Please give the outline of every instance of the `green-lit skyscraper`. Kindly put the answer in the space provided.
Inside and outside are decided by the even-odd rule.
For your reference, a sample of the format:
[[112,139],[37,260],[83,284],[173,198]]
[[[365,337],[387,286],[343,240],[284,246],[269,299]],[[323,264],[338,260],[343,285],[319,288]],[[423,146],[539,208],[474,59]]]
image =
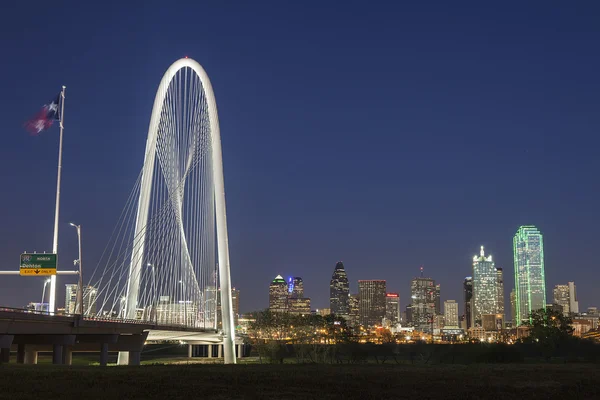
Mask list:
[[540,231],[534,226],[521,226],[515,235],[513,241],[515,280],[515,286],[516,314],[515,323],[520,326],[523,321],[528,319],[529,314],[533,311],[538,309],[545,308],[546,304],[545,275],[544,266],[543,243],[543,237]]

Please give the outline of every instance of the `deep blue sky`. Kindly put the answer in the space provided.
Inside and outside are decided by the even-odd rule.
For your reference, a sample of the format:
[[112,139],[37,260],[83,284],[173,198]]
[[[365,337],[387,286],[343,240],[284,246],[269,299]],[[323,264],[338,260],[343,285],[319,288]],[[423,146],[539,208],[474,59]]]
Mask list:
[[[581,307],[600,304],[598,296],[598,240],[600,89],[600,5],[596,2],[524,2],[489,4],[485,2],[351,2],[313,1],[106,2],[17,2],[4,6],[0,20],[0,108],[2,112],[0,247],[4,269],[15,268],[22,250],[51,251],[58,128],[32,138],[22,129],[22,124],[66,84],[65,131],[60,253],[65,269],[76,256],[76,232],[66,224],[72,220],[84,225],[84,270],[91,273],[141,167],[151,108],[160,77],[173,61],[188,54],[206,68],[216,93],[222,133],[233,283],[241,290],[242,312],[268,306],[268,283],[276,274],[302,276],[314,307],[328,307],[328,283],[336,261],[343,260],[355,291],[357,279],[387,279],[389,291],[399,291],[404,309],[411,279],[421,266],[442,285],[442,299],[462,299],[462,278],[470,274],[471,260],[483,243],[506,273],[506,297],[513,286],[512,237],[520,224],[536,224],[545,236],[547,293],[555,284],[576,281]],[[22,306],[41,297],[42,278],[0,277],[0,305]],[[60,288],[75,278],[59,278]]]

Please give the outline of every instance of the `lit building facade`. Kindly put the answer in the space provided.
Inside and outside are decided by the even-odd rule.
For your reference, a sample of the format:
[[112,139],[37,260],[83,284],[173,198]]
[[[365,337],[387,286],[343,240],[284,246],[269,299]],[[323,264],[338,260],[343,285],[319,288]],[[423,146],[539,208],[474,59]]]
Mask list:
[[546,301],[545,276],[544,263],[543,237],[540,231],[534,226],[521,226],[516,233],[513,239],[516,303],[516,314],[515,323],[518,326],[528,319],[531,312],[546,307]]
[[483,246],[481,246],[480,255],[473,258],[473,299],[472,320],[473,326],[481,326],[482,320],[481,318],[482,314],[494,314],[498,313],[498,273],[491,255],[486,257]]
[[458,303],[454,300],[448,300],[444,302],[444,315],[445,327],[452,328],[459,328],[459,321],[458,316],[459,318]]
[[411,304],[407,311],[412,324],[416,329],[425,332],[431,332],[433,320],[436,313],[435,303],[436,301],[436,285],[434,280],[430,278],[418,277],[411,280]]
[[497,313],[500,314],[504,315],[505,313],[505,308],[504,304],[505,300],[504,295],[503,270],[502,267],[496,269],[497,273]]
[[302,298],[290,297],[288,300],[288,311],[290,314],[303,315],[307,315],[311,313],[311,305],[310,298]]
[[270,283],[269,290],[269,310],[273,312],[286,312],[288,304],[288,285],[281,275],[279,275]]
[[440,315],[442,314],[441,303],[441,285],[436,283],[435,288],[434,301],[435,313],[436,315]]
[[466,277],[463,283],[464,303],[465,330],[470,328],[473,326],[472,321],[472,314],[473,292],[473,277]]
[[570,311],[569,286],[567,285],[560,284],[554,286],[553,293],[553,303],[558,305],[562,307],[562,312],[565,316],[569,316]]
[[570,312],[574,314],[579,314],[579,306],[576,293],[576,287],[574,283],[575,282],[568,282],[569,292],[569,304]]
[[511,314],[511,319],[513,324],[515,324],[516,318],[516,293],[514,289],[512,289],[510,294]]
[[97,289],[94,287],[89,285],[84,287],[83,294],[83,309],[84,315],[88,316],[92,316],[96,315],[97,311]]
[[77,300],[77,292],[78,284],[65,284],[65,291],[66,292],[65,299],[65,314],[75,314],[77,310],[76,304]]
[[386,280],[358,280],[359,292],[359,305],[360,323],[365,326],[372,326],[381,324],[386,312]]
[[385,319],[394,325],[400,322],[400,298],[398,293],[387,293],[385,298],[386,302],[386,310]]
[[330,283],[330,309],[332,314],[343,316],[349,316],[350,312],[349,307],[349,283],[344,266],[342,262],[338,262],[335,267]]
[[292,277],[288,278],[288,296],[291,298],[304,298],[304,292],[303,281],[301,277]]
[[349,320],[349,326],[356,327],[360,325],[360,307],[359,294],[353,294],[349,296],[348,300]]

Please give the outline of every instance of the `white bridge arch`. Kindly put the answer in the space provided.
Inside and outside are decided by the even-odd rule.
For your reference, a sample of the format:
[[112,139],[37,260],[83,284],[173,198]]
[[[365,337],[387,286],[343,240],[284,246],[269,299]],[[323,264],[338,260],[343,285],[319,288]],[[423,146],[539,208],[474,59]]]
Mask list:
[[[197,307],[192,312],[185,310],[185,325],[206,328],[208,309],[216,311],[216,296],[212,308],[207,307],[207,289],[198,283],[210,276],[210,269],[218,270],[225,363],[235,363],[234,339],[235,331],[232,304],[228,240],[220,130],[214,93],[208,75],[199,63],[189,58],[183,58],[171,65],[162,78],[154,102],[147,138],[143,170],[141,176],[132,251],[129,266],[123,309],[123,318],[135,319],[141,304],[140,287],[145,268],[151,258],[162,260],[163,266],[157,266],[160,275],[161,269],[175,271],[159,278],[172,282],[161,286],[170,288],[158,292],[156,282],[151,282],[154,312],[158,299],[166,290],[175,298],[176,290],[186,307]],[[167,233],[165,227],[167,213],[177,226]],[[206,309],[194,304],[189,298],[197,299]],[[125,362],[126,354],[120,354],[120,363]],[[216,316],[208,323],[216,325]],[[198,321],[202,313],[204,326]],[[217,296],[216,281],[213,294]],[[203,166],[203,172],[198,172],[199,166]],[[215,246],[217,261],[213,258]]]

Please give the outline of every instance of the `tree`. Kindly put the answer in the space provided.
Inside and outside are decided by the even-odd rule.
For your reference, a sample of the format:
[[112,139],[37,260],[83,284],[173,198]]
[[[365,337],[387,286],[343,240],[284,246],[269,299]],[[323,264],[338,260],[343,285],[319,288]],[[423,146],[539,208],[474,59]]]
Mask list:
[[529,340],[548,345],[555,346],[560,342],[567,340],[573,334],[572,322],[571,318],[565,317],[562,313],[549,309],[540,309],[531,312],[529,321],[525,325],[530,328],[529,336]]

